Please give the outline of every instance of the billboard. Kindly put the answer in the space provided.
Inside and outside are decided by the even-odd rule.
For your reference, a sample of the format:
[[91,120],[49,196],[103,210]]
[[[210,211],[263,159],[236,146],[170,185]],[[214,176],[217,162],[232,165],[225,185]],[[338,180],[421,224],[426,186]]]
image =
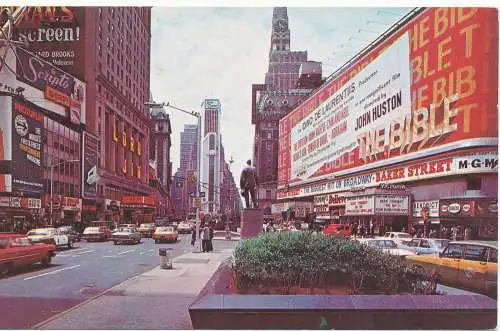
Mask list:
[[27,43],[29,49],[34,53],[50,63],[58,67],[72,75],[84,80],[85,60],[84,54],[85,48],[84,37],[85,7],[61,7],[57,6],[45,7],[33,7],[29,6],[26,10],[22,19],[18,24],[14,32],[13,39],[22,42]]
[[342,71],[280,121],[279,132],[278,186],[282,189],[287,185],[312,182],[332,176],[367,170],[459,148],[466,144],[470,147],[497,144],[498,130],[497,120],[498,60],[498,14],[496,9],[486,8],[427,8],[389,37]]
[[97,194],[97,186],[98,176],[97,169],[98,165],[99,145],[99,138],[86,132],[83,132],[83,138],[82,158],[83,162],[82,169],[82,197],[89,199],[95,198]]
[[[25,94],[27,98],[33,98],[35,103],[40,103],[41,107],[69,118],[71,122],[78,125],[85,122],[85,83],[76,78],[30,52],[18,46],[17,51],[16,73],[19,81],[27,84]],[[45,101],[38,101],[40,99]]]
[[41,194],[44,190],[43,170],[42,166],[43,154],[43,144],[42,140],[43,132],[43,114],[34,106],[30,105],[24,101],[16,98],[12,100],[12,160],[14,164],[11,170],[12,182],[12,186],[11,191],[23,192],[27,194]]

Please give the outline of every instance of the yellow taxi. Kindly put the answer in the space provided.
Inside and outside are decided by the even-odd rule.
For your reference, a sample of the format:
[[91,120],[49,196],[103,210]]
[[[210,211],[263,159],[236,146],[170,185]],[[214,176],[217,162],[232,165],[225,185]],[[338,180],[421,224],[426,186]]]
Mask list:
[[170,226],[161,226],[156,228],[154,233],[153,233],[152,237],[155,241],[155,243],[160,243],[164,241],[176,242],[178,239],[178,233],[175,228],[176,227]]
[[439,278],[441,283],[458,287],[469,290],[486,294],[492,297],[496,297],[497,293],[497,269],[498,247],[497,242],[481,241],[459,241],[455,242],[450,242],[440,255],[417,255],[407,256],[406,258],[410,263],[420,265],[429,272],[437,272]]

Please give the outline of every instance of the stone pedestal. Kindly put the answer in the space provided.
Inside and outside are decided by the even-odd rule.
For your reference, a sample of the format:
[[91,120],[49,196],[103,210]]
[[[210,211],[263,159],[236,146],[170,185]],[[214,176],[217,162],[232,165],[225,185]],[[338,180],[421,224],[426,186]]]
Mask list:
[[263,213],[261,209],[255,209],[245,208],[241,213],[241,238],[244,239],[254,237],[262,233],[263,223]]

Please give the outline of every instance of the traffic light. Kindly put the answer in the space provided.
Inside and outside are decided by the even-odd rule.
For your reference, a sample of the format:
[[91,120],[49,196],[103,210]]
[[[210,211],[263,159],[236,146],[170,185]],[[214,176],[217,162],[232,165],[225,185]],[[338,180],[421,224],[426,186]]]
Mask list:
[[188,181],[188,183],[192,184],[196,183],[196,176],[192,175],[193,176],[189,176]]
[[177,182],[176,183],[176,187],[181,188],[183,187],[183,182],[179,181]]

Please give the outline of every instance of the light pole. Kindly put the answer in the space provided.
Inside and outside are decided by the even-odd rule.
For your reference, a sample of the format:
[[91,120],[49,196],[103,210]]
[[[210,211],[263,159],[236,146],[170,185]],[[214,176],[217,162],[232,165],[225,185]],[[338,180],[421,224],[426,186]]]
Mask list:
[[80,160],[76,159],[72,160],[62,161],[61,162],[54,164],[53,163],[51,159],[50,172],[50,219],[50,225],[53,225],[53,173],[54,167],[56,167],[62,164],[76,162],[80,162]]
[[200,197],[201,169],[201,124],[202,116],[200,112],[192,111],[188,111],[177,107],[170,104],[169,102],[165,103],[146,102],[143,104],[151,108],[161,108],[163,109],[167,107],[177,110],[197,118],[198,129],[197,150],[197,178],[196,193],[195,195],[197,203],[196,206],[196,220],[195,247],[195,251],[201,251],[201,247],[199,238],[201,221],[200,218],[200,205],[198,204],[200,201]]

